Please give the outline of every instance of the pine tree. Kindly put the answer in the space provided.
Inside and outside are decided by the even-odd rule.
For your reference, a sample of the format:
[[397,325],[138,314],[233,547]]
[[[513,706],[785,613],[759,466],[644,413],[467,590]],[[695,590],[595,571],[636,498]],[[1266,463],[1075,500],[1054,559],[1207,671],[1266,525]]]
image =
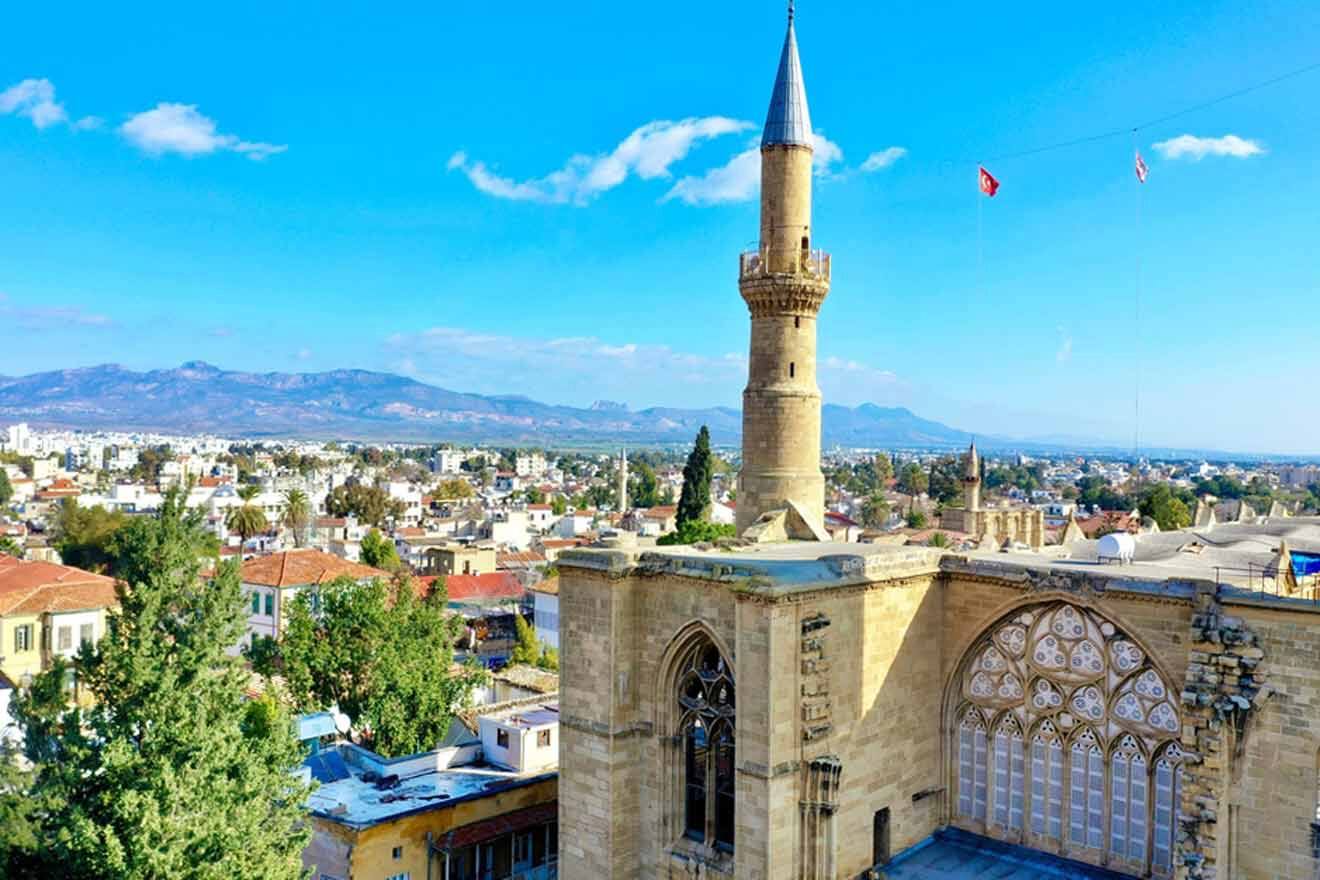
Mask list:
[[688,457],[683,470],[683,484],[677,510],[677,525],[681,528],[686,522],[703,520],[707,517],[711,503],[710,490],[713,466],[709,432],[707,426],[703,425],[698,433],[692,450]]
[[[240,662],[226,653],[243,635],[245,615],[237,565],[225,564],[214,579],[203,580],[198,548],[207,544],[199,511],[186,512],[177,492],[170,494],[156,519],[138,521],[130,540],[123,541],[117,611],[110,613],[106,635],[94,646],[84,646],[68,671],[58,662],[15,701],[14,713],[24,731],[26,753],[37,766],[30,794],[42,803],[33,864],[23,866],[23,876],[57,876],[74,880],[121,880],[162,877],[208,880],[241,877],[293,880],[304,875],[300,855],[310,836],[304,813],[308,789],[293,773],[301,754],[288,717],[260,728],[248,723],[244,691],[249,679]],[[91,707],[67,703],[67,680],[76,680]]]

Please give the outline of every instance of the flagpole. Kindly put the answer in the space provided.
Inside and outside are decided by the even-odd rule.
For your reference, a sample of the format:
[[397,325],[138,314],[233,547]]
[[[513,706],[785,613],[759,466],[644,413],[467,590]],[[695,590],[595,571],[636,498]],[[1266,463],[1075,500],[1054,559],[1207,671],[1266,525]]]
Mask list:
[[983,243],[982,218],[984,195],[981,190],[981,166],[978,162],[976,171],[977,185],[973,191],[977,206],[977,292],[979,300],[984,301],[985,297],[983,275]]
[[[1142,295],[1142,263],[1143,243],[1141,234],[1144,181],[1139,178],[1136,197],[1135,214],[1135,225],[1136,245],[1135,249],[1136,267],[1136,283],[1134,308],[1135,360],[1134,403],[1134,464],[1138,469],[1138,486],[1140,487],[1139,455],[1140,445],[1140,404],[1143,352],[1143,339],[1141,321]],[[1139,155],[1136,144],[1136,128],[1132,133],[1133,155],[1135,161]]]

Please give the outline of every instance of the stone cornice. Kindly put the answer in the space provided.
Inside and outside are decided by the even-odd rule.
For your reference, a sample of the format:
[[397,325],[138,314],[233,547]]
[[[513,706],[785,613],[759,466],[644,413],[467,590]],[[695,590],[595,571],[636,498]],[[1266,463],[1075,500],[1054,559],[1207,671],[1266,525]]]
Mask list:
[[755,276],[742,279],[739,283],[740,292],[747,304],[752,318],[795,315],[816,316],[829,290],[829,282],[819,277],[804,273],[784,273]]

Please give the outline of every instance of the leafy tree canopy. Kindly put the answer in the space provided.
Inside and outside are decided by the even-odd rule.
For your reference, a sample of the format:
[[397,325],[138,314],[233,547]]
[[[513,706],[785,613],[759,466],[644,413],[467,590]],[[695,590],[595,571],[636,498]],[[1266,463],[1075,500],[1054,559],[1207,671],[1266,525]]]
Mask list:
[[362,523],[373,526],[382,526],[388,519],[403,516],[404,505],[396,499],[391,498],[385,490],[379,487],[365,485],[358,482],[352,482],[337,487],[329,493],[325,502],[327,511],[331,516],[340,517],[353,515]]
[[[245,615],[237,565],[225,564],[213,581],[202,580],[196,548],[206,543],[201,512],[187,512],[173,495],[154,519],[135,521],[131,541],[125,537],[120,564],[129,579],[118,587],[120,610],[110,613],[106,635],[95,646],[85,645],[69,668],[58,661],[15,700],[14,713],[24,733],[26,755],[36,768],[26,794],[41,806],[36,818],[36,848],[9,860],[12,875],[98,880],[167,877],[213,880],[235,877],[302,878],[301,853],[310,836],[305,816],[306,786],[291,773],[301,756],[287,715],[258,730],[245,723],[247,674],[240,662],[225,653],[244,633]],[[90,708],[68,704],[67,681],[74,681],[92,699]]]
[[352,721],[357,741],[387,756],[400,756],[432,748],[447,732],[452,715],[468,701],[472,688],[485,679],[479,669],[452,670],[452,646],[461,628],[461,621],[446,612],[443,585],[424,600],[417,599],[409,583],[389,585],[377,580],[362,585],[343,577],[312,591],[303,591],[294,600],[279,649],[281,667],[299,711],[317,711],[336,704]]
[[402,565],[394,542],[385,537],[378,529],[371,529],[362,539],[360,545],[360,561],[365,565],[391,572],[399,570]]
[[687,545],[699,543],[711,543],[723,538],[730,538],[735,537],[735,526],[731,524],[717,524],[702,520],[690,520],[683,524],[675,531],[662,536],[657,539],[657,544],[666,546],[681,545]]
[[74,498],[70,498],[63,501],[53,527],[53,545],[65,564],[95,572],[108,572],[114,562],[111,545],[115,534],[128,523],[128,517],[120,511],[109,511],[99,506],[81,507]]

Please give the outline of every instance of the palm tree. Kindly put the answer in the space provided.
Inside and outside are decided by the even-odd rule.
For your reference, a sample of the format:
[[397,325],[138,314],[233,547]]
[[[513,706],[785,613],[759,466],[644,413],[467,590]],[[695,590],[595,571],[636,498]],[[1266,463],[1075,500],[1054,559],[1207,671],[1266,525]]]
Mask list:
[[[246,503],[240,506],[231,508],[226,517],[226,525],[228,529],[239,534],[243,545],[251,537],[266,530],[268,523],[264,513],[256,506],[250,503]],[[240,557],[242,550],[242,545],[240,545]]]
[[302,547],[306,537],[306,527],[310,517],[310,505],[307,495],[303,490],[296,488],[285,491],[282,523],[292,531],[295,547]]
[[260,493],[260,487],[253,484],[240,486],[237,490],[237,494],[245,503],[249,503],[257,497]]

